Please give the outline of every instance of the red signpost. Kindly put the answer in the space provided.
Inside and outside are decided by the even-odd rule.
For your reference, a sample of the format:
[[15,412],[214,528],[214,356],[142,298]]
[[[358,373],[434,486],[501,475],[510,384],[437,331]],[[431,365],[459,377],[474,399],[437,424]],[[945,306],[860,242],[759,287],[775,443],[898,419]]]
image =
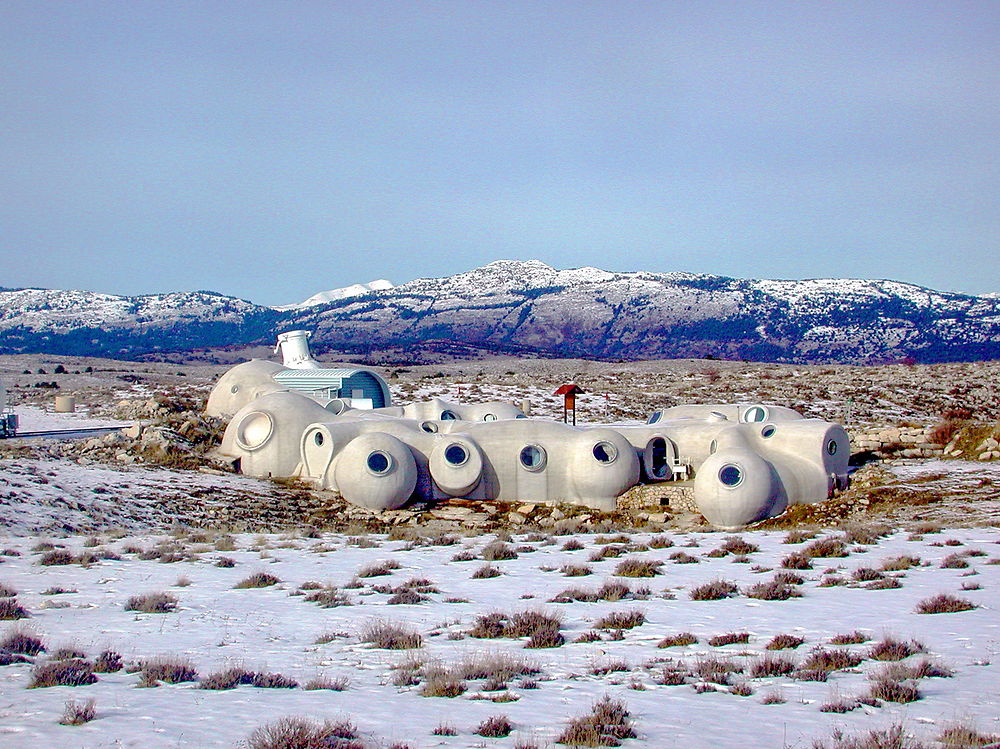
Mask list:
[[576,395],[586,392],[577,385],[572,383],[568,383],[559,387],[554,394],[564,396],[564,423],[568,422],[570,413],[572,413],[572,422],[575,427],[576,423]]

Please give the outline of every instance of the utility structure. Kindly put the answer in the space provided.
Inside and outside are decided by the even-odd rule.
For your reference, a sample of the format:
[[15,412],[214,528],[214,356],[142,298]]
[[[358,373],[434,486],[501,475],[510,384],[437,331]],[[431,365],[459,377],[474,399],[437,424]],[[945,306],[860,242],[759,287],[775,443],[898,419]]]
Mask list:
[[563,396],[564,400],[563,419],[564,423],[568,423],[570,414],[572,415],[572,424],[576,426],[576,395],[586,392],[577,385],[573,383],[569,383],[559,387],[554,394]]
[[0,438],[10,438],[16,435],[18,427],[18,418],[10,406],[8,400],[7,392],[2,382],[0,382]]

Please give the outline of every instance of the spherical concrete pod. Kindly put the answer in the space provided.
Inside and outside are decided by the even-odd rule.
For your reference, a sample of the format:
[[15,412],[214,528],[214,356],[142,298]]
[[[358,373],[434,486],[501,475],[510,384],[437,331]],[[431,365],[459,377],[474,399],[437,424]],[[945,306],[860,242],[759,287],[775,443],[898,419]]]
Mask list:
[[337,488],[347,502],[375,510],[395,509],[403,505],[414,492],[418,476],[416,463],[409,447],[395,437],[381,432],[370,432],[358,436],[347,444],[337,457],[334,473]]
[[280,391],[264,395],[250,403],[234,415],[225,431],[218,453],[238,462],[239,471],[247,475],[264,478],[283,478],[297,475],[301,460],[300,447],[302,433],[309,424],[329,418],[329,413],[311,399],[289,391]]
[[568,482],[572,486],[574,495],[571,501],[604,511],[610,511],[616,509],[618,497],[638,482],[640,469],[638,457],[634,448],[621,434],[612,430],[599,428],[584,430],[572,440]]
[[467,496],[478,484],[483,474],[483,456],[477,444],[466,437],[457,435],[443,437],[437,441],[429,456],[429,469],[431,477],[439,489],[446,494],[453,497]]
[[712,525],[727,530],[733,530],[757,521],[780,514],[787,508],[787,496],[770,463],[749,449],[738,448],[734,449],[721,449],[706,459],[699,468],[694,481],[694,497],[699,510]]
[[265,393],[284,389],[274,381],[273,375],[286,369],[271,361],[255,359],[235,366],[222,375],[210,394],[206,406],[206,415],[224,418],[231,417],[253,400]]

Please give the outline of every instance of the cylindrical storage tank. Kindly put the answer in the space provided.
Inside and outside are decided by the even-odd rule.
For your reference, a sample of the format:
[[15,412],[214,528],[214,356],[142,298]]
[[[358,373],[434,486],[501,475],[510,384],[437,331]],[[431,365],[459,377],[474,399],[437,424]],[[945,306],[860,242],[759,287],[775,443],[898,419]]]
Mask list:
[[438,488],[447,495],[454,497],[464,497],[477,486],[482,476],[483,468],[483,457],[478,445],[466,437],[455,435],[438,440],[431,452],[429,459],[429,468],[431,476]]
[[54,411],[57,413],[71,413],[75,412],[75,397],[70,395],[60,395],[55,397]]
[[413,493],[416,486],[418,474],[415,460],[410,448],[398,439],[385,433],[371,432],[359,436],[346,445],[336,459],[334,473],[336,484],[344,499],[354,504],[376,510],[394,509],[403,505]]
[[733,530],[781,513],[787,508],[787,497],[771,465],[759,455],[747,449],[722,449],[707,458],[700,467],[694,481],[694,497],[699,510],[712,525],[727,530]]

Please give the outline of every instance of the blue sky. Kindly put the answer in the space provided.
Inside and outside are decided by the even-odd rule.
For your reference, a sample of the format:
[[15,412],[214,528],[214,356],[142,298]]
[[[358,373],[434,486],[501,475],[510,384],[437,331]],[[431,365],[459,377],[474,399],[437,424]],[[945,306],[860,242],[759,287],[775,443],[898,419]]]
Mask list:
[[850,277],[891,278],[967,293],[1000,292],[1000,3],[994,2],[366,2],[0,2],[0,284],[137,293],[207,288],[269,304],[297,301],[320,290],[383,277],[395,281],[457,273],[499,258],[537,258],[557,267],[593,265],[612,270],[689,271],[764,278]]

